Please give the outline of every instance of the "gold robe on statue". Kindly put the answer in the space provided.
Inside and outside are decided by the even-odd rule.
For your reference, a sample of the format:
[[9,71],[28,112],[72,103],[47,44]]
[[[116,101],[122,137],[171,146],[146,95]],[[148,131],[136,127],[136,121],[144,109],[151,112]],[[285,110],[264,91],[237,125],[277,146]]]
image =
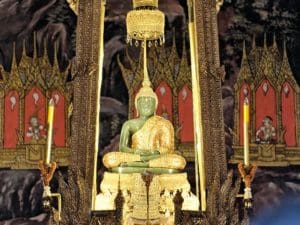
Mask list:
[[133,134],[132,139],[132,143],[131,148],[135,150],[137,149],[148,150],[158,150],[162,154],[170,153],[174,152],[174,129],[172,123],[168,120],[164,119],[163,117],[157,116],[153,116],[147,120],[144,124],[140,130]]
[[[149,160],[149,167],[154,168],[159,168],[182,169],[185,167],[186,163],[185,159],[181,156],[174,153],[174,130],[173,126],[171,122],[159,116],[152,116],[145,122],[141,129],[132,135],[131,148],[134,150],[140,149],[141,150],[147,150],[152,151],[156,150],[160,152],[159,158]],[[141,156],[133,153],[119,152],[112,152],[106,154],[103,159],[104,165],[108,168],[112,168],[118,166],[122,163],[138,161],[141,161],[140,157]]]

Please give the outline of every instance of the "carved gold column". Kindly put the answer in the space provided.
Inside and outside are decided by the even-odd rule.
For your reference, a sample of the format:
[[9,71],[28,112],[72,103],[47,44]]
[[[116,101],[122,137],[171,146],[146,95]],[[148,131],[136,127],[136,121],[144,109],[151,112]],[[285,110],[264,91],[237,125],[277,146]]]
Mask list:
[[98,73],[97,88],[96,105],[96,109],[95,140],[94,162],[93,169],[93,177],[92,198],[92,210],[95,210],[95,204],[97,192],[97,165],[98,151],[99,145],[100,123],[100,101],[101,93],[102,77],[103,69],[104,47],[104,25],[105,11],[106,1],[104,0],[101,2],[100,15],[100,19],[99,40],[99,47],[98,68]]
[[195,170],[196,176],[197,194],[199,198],[199,189],[198,191],[199,179],[200,181],[200,190],[201,210],[206,212],[206,185],[204,152],[203,147],[203,135],[202,118],[202,114],[200,102],[201,97],[200,96],[199,73],[198,62],[199,60],[197,52],[197,40],[196,25],[194,21],[194,0],[188,0],[189,16],[189,23],[190,45],[191,59],[192,81],[193,105],[194,132],[195,138],[194,136],[195,156],[195,163],[196,165]]

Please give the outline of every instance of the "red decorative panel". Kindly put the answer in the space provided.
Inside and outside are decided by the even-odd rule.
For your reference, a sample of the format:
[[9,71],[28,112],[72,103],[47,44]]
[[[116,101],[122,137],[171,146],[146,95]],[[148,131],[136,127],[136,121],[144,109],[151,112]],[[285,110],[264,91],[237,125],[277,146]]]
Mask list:
[[172,121],[173,112],[172,107],[173,109],[172,93],[171,89],[168,84],[164,81],[156,88],[156,91],[155,91],[158,97],[159,104],[158,105],[157,112],[156,110],[157,115],[159,115],[171,121]]
[[19,94],[18,92],[13,90],[14,91],[7,92],[9,93],[5,96],[4,121],[4,148],[15,148],[17,144],[18,140],[18,136],[17,133],[19,129],[19,111],[20,107],[19,98]]
[[185,85],[180,91],[178,94],[178,112],[179,120],[180,134],[179,132],[181,142],[193,142],[194,140],[193,118],[193,108],[192,91]]
[[39,139],[46,138],[45,126],[46,108],[45,97],[39,89],[35,87],[34,87],[26,94],[25,99],[25,115],[24,119],[25,143],[27,143],[32,140],[35,139],[35,140]]
[[295,92],[294,90],[288,82],[285,82],[282,87],[281,97],[282,103],[282,122],[283,126],[286,130],[286,132],[284,138],[287,146],[296,146],[296,121],[295,100]]
[[[251,110],[251,90],[248,84],[244,83],[240,90],[239,101],[240,108],[239,109],[239,117],[240,115],[239,122],[239,128],[240,132],[239,135],[240,145],[243,145],[244,143],[244,135],[243,131],[244,127],[244,121],[243,117],[244,109],[243,107],[245,98],[247,97],[249,102],[250,108]],[[250,122],[251,120],[251,114],[250,116]]]
[[274,88],[273,88],[268,80],[263,80],[256,91],[255,97],[256,99],[255,112],[256,110],[256,130],[263,125],[262,124],[263,119],[267,116],[271,117],[273,121],[272,123],[273,127],[277,128],[276,113],[276,97]]
[[64,96],[57,91],[53,91],[51,96],[54,101],[55,106],[54,113],[53,131],[54,141],[54,145],[57,147],[64,147],[66,142],[66,126],[65,107],[65,100]]

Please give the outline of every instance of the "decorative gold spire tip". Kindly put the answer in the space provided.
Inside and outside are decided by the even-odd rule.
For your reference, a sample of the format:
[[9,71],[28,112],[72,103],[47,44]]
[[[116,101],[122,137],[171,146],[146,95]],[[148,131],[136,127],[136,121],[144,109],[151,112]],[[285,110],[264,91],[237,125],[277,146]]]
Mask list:
[[247,55],[246,57],[246,47],[245,40],[243,40],[243,59],[246,59]]
[[267,47],[267,36],[265,32],[264,34],[264,45],[263,46],[265,50]]
[[256,36],[254,33],[252,40],[252,49],[255,49],[256,47]]
[[287,56],[286,42],[286,38],[284,36],[283,45],[283,57],[286,58]]
[[276,48],[277,46],[276,40],[276,36],[274,32],[273,35],[273,47]]

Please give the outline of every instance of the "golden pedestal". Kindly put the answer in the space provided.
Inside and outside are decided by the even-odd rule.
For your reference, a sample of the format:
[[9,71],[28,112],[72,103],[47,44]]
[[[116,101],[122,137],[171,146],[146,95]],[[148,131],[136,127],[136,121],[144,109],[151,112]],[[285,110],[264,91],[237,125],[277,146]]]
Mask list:
[[190,190],[190,185],[187,179],[187,174],[185,173],[168,174],[154,175],[153,176],[147,191],[147,186],[140,173],[126,174],[105,172],[100,186],[101,192],[96,198],[96,210],[112,210],[116,209],[114,201],[117,195],[119,189],[121,190],[125,201],[123,207],[123,216],[122,220],[124,225],[147,224],[148,219],[152,224],[169,225],[174,224],[174,206],[173,199],[177,191],[181,191],[184,201],[182,207],[183,210],[190,210],[195,211],[199,210],[199,200]]

